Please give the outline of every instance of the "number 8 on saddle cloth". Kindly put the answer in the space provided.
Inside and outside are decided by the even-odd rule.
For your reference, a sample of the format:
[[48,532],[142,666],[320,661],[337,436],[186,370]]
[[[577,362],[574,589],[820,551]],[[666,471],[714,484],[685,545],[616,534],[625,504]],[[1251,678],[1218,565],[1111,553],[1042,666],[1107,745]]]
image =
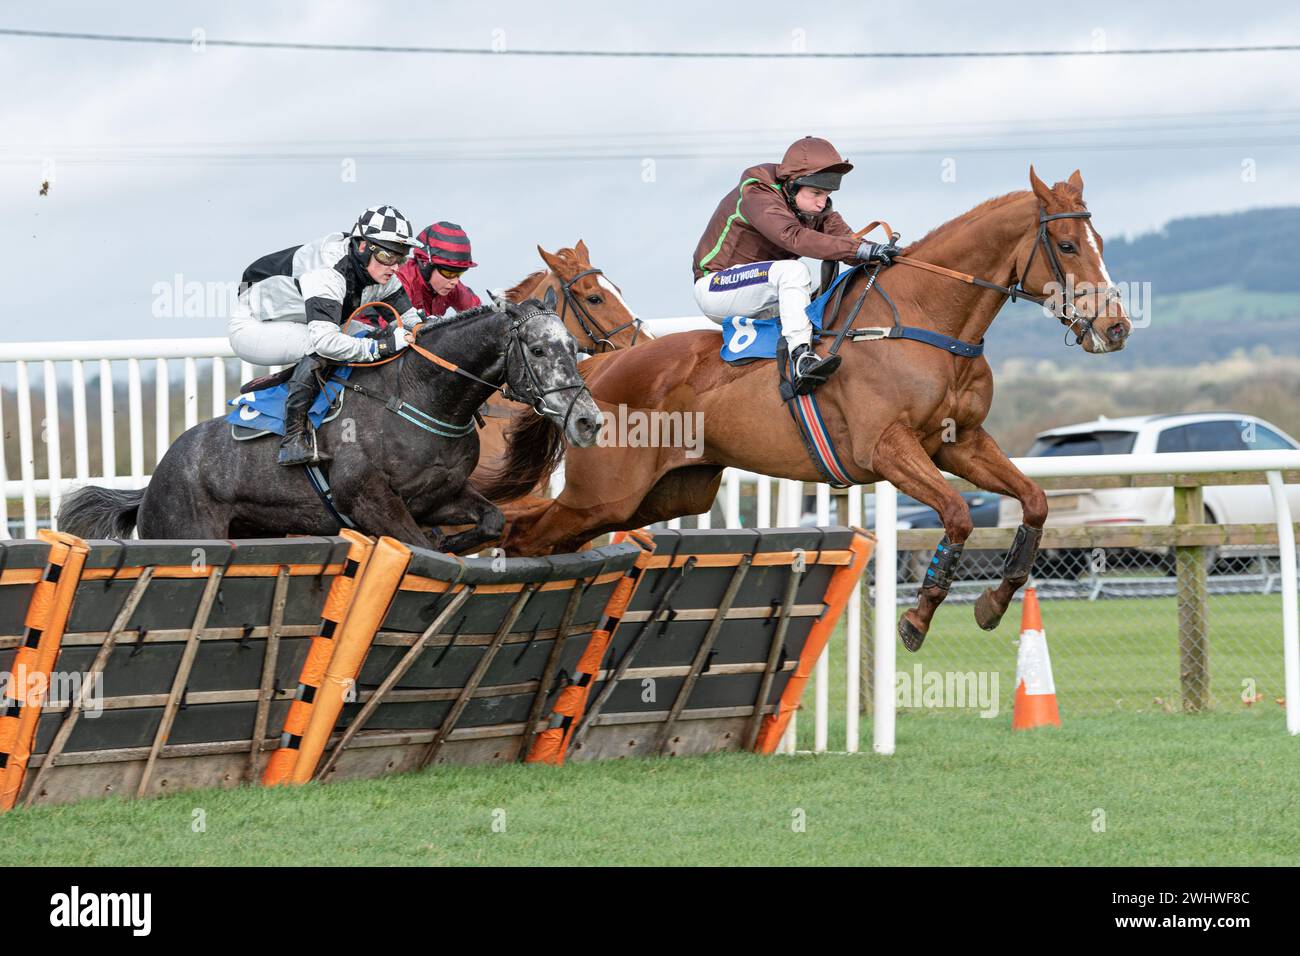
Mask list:
[[[724,319],[721,326],[723,343],[720,352],[721,359],[731,364],[742,365],[758,360],[775,358],[781,337],[781,324],[773,306],[769,313],[767,309],[757,317],[733,316]],[[807,314],[814,327],[814,336],[820,334],[826,296],[822,296],[808,307]]]

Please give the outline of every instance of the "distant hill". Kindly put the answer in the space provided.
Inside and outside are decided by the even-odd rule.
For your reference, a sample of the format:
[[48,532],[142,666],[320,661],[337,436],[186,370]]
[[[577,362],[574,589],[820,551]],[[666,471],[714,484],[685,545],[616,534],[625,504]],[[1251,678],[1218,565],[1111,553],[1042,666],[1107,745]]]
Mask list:
[[[1300,207],[1284,207],[1175,219],[1159,231],[1127,239],[1105,239],[1105,259],[1113,281],[1133,287],[1149,282],[1150,297],[1126,350],[1103,359],[1110,368],[1192,365],[1240,351],[1300,356]],[[1063,327],[1032,304],[1008,305],[988,333],[987,353],[995,366],[1009,359],[1046,359],[1068,368],[1093,359],[1076,348],[1062,348]]]
[[1128,239],[1106,239],[1104,246],[1105,259],[1113,280],[1151,282],[1158,295],[1167,295],[1230,286],[1255,293],[1300,292],[1300,207],[1284,207],[1249,210],[1221,215],[1188,217],[1170,221],[1162,230]]

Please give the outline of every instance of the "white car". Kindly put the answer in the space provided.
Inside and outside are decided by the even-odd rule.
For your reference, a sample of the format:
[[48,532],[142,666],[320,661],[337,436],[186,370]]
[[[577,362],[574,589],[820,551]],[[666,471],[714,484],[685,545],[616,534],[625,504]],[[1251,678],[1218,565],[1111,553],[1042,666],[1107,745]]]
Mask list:
[[[1238,450],[1275,450],[1300,448],[1300,443],[1272,424],[1251,415],[1215,412],[1150,415],[1108,419],[1050,429],[1038,435],[1027,457]],[[1048,526],[1129,525],[1135,524],[1168,525],[1174,522],[1174,505],[1171,487],[1046,491],[1049,507]],[[1208,524],[1274,523],[1274,510],[1268,485],[1205,486],[1204,501]],[[998,527],[1015,527],[1021,523],[1021,507],[1015,499],[1003,497],[999,507]],[[1300,486],[1288,485],[1287,493],[1293,513],[1300,513]],[[1238,553],[1244,549],[1224,547],[1222,554]]]

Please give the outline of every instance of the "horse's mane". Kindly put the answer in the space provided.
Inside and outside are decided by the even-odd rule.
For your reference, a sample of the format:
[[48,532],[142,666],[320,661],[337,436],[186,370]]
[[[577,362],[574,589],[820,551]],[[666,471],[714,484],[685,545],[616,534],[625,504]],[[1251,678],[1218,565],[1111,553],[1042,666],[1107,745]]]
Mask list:
[[949,230],[959,225],[964,226],[990,212],[1000,208],[1027,195],[1029,190],[1017,190],[987,200],[967,211],[952,218],[932,229],[919,239],[907,246],[904,252],[915,249],[933,240],[941,238]]
[[542,271],[538,271],[530,274],[513,287],[508,290],[504,293],[505,298],[513,302],[521,301],[524,296],[527,289],[529,289],[541,279],[546,273]]
[[[517,284],[504,293],[505,298],[515,302],[522,301],[526,291],[548,274],[546,271],[536,271],[528,275]],[[573,266],[575,274],[583,268],[584,264],[575,248],[569,247],[563,247],[554,252],[555,257]]]

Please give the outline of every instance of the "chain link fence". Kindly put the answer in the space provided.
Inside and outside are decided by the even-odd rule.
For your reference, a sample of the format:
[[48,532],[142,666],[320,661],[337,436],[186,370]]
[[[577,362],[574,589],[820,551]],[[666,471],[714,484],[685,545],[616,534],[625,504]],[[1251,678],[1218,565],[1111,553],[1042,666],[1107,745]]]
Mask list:
[[[1150,549],[1097,548],[1045,550],[1038,558],[1030,581],[1037,589],[1059,703],[1063,714],[1138,712],[1280,710],[1284,702],[1279,559],[1276,552],[1242,553],[1210,548]],[[949,597],[937,613],[922,650],[897,658],[900,709],[948,710],[954,713],[992,710],[1009,714],[1014,701],[1016,656],[1021,604],[1017,599],[996,631],[984,632],[975,623],[972,605],[985,588],[998,583],[1002,551],[966,551]],[[900,611],[914,604],[928,552],[900,550],[897,598]],[[951,692],[953,682],[969,689],[964,707]],[[871,681],[864,680],[863,705],[869,713]],[[945,683],[943,693],[931,693],[938,682],[928,674],[939,674]],[[971,688],[987,688],[982,698],[969,700]],[[1200,557],[1204,576],[1191,564]]]

